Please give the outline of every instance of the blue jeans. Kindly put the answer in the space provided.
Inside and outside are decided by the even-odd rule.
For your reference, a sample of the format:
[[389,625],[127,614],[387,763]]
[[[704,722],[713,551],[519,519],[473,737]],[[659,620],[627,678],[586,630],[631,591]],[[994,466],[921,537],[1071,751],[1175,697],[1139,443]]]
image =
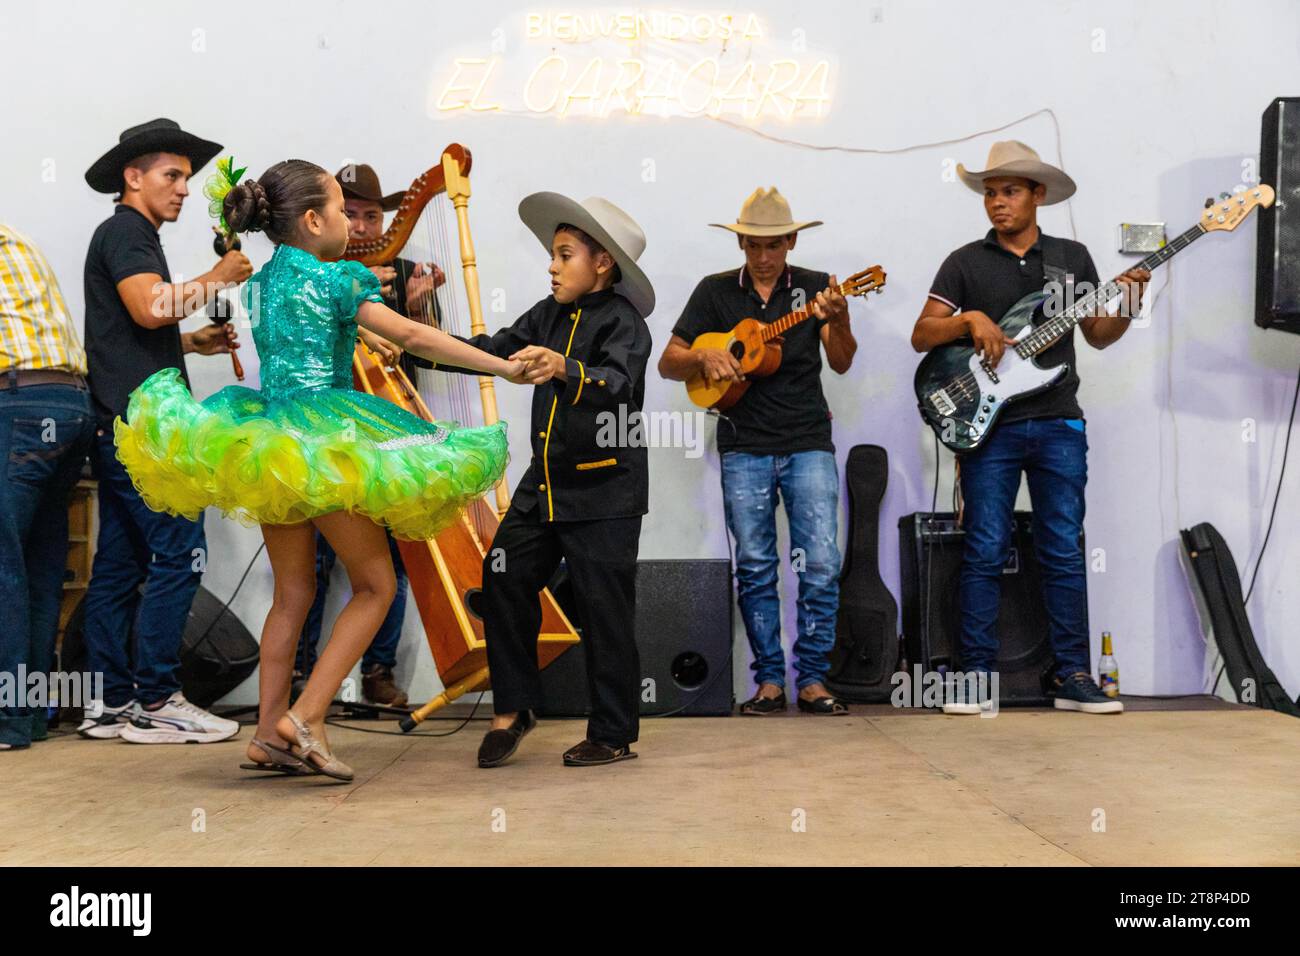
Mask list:
[[[362,672],[378,665],[394,668],[406,607],[408,580],[396,541],[391,534],[387,536],[396,578],[396,590],[393,601],[384,620],[362,659]],[[317,646],[320,640],[323,614],[331,573],[337,559],[336,554],[323,535],[316,533],[316,595],[301,632],[294,669],[304,675],[310,675],[317,658]]]
[[773,456],[728,451],[720,457],[726,520],[735,540],[738,601],[754,658],[752,665],[756,682],[785,687],[785,662],[782,648],[775,510],[778,494],[784,503],[790,530],[792,563],[798,575],[798,636],[794,646],[798,688],[825,681],[829,668],[828,655],[835,641],[841,558],[837,544],[838,474],[834,455],[823,450]]
[[68,550],[67,502],[82,470],[95,431],[87,390],[58,384],[18,387],[14,376],[0,375],[0,451],[6,472],[0,484],[0,606],[4,623],[0,626],[0,674],[7,675],[19,697],[12,708],[0,706],[0,742],[21,747],[45,736],[45,710],[23,706],[28,685],[18,683],[19,672],[51,674]]
[[202,522],[152,511],[146,506],[116,455],[111,431],[105,429],[96,437],[94,463],[99,481],[99,536],[91,577],[85,601],[85,639],[91,671],[103,673],[105,706],[119,707],[135,698],[145,705],[161,701],[181,688],[177,674],[182,636],[206,559],[206,544]]
[[1080,544],[1085,508],[1087,442],[1083,420],[1055,419],[1030,420],[1005,424],[996,429],[979,449],[961,456],[961,484],[965,507],[965,541],[960,583],[962,669],[967,672],[995,670],[999,647],[997,625],[1002,572],[1009,558],[1014,506],[1022,470],[1026,473],[1033,511],[1033,534],[1058,676],[1090,671],[1085,558]]

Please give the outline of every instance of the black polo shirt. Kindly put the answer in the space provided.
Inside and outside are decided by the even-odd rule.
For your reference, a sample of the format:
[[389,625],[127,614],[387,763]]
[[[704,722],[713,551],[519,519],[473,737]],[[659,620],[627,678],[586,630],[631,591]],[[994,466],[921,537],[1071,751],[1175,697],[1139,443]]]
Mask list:
[[[1040,230],[1038,239],[1022,259],[998,244],[996,231],[991,228],[984,238],[958,248],[943,263],[931,287],[930,296],[960,311],[982,311],[996,322],[1017,302],[1026,295],[1043,291],[1047,282],[1044,271],[1042,243],[1045,238],[1060,245],[1068,282],[1098,284],[1097,272],[1086,246],[1075,241],[1044,236]],[[1001,422],[1046,418],[1083,418],[1077,399],[1078,379],[1073,331],[1041,354],[1036,360],[1041,367],[1053,367],[1068,362],[1068,371],[1061,379],[1043,392],[1007,404],[1002,414]],[[967,345],[973,344],[969,336],[964,336],[956,342]]]
[[[435,328],[442,328],[442,319],[436,293],[429,299],[429,310],[427,315],[408,316],[407,283],[414,273],[417,263],[410,260],[398,258],[387,264],[398,273],[391,284],[391,292],[384,296],[384,303],[401,315],[425,324],[431,323]],[[415,381],[417,368],[431,369],[435,367],[434,363],[408,352],[403,352],[399,364],[408,377]]]
[[180,329],[175,323],[150,330],[134,322],[117,291],[117,282],[138,274],[158,274],[167,284],[172,281],[156,227],[141,213],[128,205],[118,204],[112,216],[98,226],[91,239],[84,268],[85,330],[89,385],[100,427],[108,427],[116,416],[125,414],[129,394],[153,373],[165,368],[179,368],[188,386]]
[[[783,337],[781,365],[772,376],[750,379],[750,386],[741,400],[724,413],[716,432],[719,453],[735,451],[757,454],[776,455],[815,450],[834,451],[831,434],[831,414],[819,381],[822,367],[820,330],[827,320],[812,317],[788,330]],[[689,343],[703,333],[728,331],[746,317],[769,323],[799,308],[810,308],[814,297],[829,286],[829,274],[788,265],[765,304],[755,290],[746,266],[706,277],[697,286],[672,332]],[[795,299],[801,292],[801,300],[796,307]]]
[[[648,512],[648,457],[644,429],[634,427],[644,401],[645,369],[653,346],[647,324],[628,299],[611,288],[584,295],[571,304],[560,304],[552,295],[537,303],[512,325],[495,333],[459,339],[504,359],[527,345],[540,345],[566,356],[566,377],[534,387],[530,416],[532,463],[513,494],[512,507],[545,522],[634,517]],[[439,365],[439,370],[465,372],[469,370]]]

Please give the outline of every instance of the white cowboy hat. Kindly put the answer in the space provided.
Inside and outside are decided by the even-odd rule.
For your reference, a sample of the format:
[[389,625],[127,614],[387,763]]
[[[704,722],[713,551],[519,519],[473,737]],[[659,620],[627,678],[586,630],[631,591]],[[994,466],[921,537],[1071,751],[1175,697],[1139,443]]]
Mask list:
[[580,203],[556,192],[538,192],[523,198],[518,208],[520,218],[550,253],[556,227],[566,222],[587,233],[613,257],[622,274],[616,289],[626,296],[644,318],[652,314],[655,304],[655,294],[649,279],[636,263],[646,246],[645,233],[628,214],[608,200],[598,197],[589,197]]
[[783,236],[807,228],[821,225],[822,221],[793,222],[789,203],[774,186],[768,189],[758,188],[744,202],[740,215],[734,224],[709,223],[711,226],[726,229],[736,234],[763,237]]
[[1000,177],[1017,177],[1029,179],[1042,184],[1047,188],[1043,204],[1050,205],[1066,200],[1076,191],[1076,183],[1059,168],[1042,162],[1036,151],[1020,141],[1000,141],[994,143],[989,152],[986,169],[979,171],[968,171],[960,162],[956,168],[959,177],[970,189],[983,194],[985,179]]

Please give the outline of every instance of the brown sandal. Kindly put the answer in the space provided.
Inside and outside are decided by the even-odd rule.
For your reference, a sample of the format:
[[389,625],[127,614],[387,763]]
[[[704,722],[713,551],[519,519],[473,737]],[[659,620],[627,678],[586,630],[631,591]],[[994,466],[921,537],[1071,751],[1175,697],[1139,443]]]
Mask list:
[[616,748],[601,743],[585,740],[563,753],[564,766],[594,766],[607,764],[639,757],[636,753],[631,751],[630,746],[626,745]]

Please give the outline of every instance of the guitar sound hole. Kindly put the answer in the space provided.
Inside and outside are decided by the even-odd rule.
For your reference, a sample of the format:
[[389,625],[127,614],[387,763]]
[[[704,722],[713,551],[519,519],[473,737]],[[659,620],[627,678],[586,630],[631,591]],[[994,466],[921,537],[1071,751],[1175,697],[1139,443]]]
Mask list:
[[739,361],[744,357],[745,351],[743,344],[737,341],[733,341],[729,347],[729,351],[734,358]]
[[467,610],[472,616],[480,621],[483,621],[483,606],[484,596],[481,588],[471,588],[466,591],[464,597],[464,604]]

